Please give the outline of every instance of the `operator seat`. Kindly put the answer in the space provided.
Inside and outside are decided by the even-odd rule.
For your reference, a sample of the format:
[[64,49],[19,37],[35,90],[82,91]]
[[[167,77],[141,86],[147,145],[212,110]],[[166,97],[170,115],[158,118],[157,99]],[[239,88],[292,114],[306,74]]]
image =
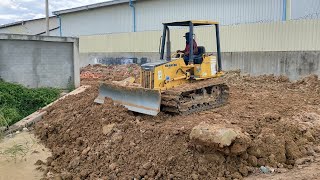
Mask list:
[[201,64],[203,62],[203,58],[202,57],[204,53],[205,55],[205,47],[203,46],[198,46],[198,55],[195,55],[194,58],[194,64]]

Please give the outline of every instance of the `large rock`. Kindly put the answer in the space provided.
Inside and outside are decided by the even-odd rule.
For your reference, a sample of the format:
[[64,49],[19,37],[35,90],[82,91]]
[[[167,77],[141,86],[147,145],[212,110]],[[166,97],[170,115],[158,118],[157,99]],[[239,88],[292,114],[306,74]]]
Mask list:
[[218,150],[225,153],[226,154],[240,154],[246,151],[246,150],[250,144],[251,140],[248,135],[242,133],[240,129],[228,128],[218,124],[212,125],[203,122],[193,128],[190,134],[190,138],[195,144],[204,146],[209,147],[215,150]]

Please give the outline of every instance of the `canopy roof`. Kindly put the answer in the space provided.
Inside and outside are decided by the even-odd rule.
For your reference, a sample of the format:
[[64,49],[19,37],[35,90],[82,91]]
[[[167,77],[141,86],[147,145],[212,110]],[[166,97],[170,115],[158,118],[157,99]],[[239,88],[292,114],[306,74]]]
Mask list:
[[218,22],[203,20],[191,20],[189,21],[180,21],[176,22],[164,23],[162,24],[169,26],[189,26],[189,25],[191,21],[194,26],[212,25],[219,24]]

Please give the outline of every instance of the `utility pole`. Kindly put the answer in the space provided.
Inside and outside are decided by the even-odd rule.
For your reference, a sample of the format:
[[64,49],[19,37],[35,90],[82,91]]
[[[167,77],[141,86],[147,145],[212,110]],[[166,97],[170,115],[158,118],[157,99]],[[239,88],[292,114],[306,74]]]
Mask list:
[[46,35],[49,36],[50,35],[49,30],[49,4],[48,0],[45,0],[45,4],[46,18]]
[[287,7],[286,12],[286,21],[291,20],[291,11],[292,7],[291,4],[291,0],[286,0],[286,9]]

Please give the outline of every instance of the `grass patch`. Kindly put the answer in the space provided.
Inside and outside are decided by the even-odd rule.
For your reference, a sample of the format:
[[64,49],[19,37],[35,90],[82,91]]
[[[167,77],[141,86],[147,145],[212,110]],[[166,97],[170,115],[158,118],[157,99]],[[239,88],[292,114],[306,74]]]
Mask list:
[[6,149],[2,152],[0,152],[0,155],[3,155],[7,160],[8,161],[9,161],[9,157],[10,158],[16,162],[18,158],[19,157],[24,158],[29,150],[29,149],[21,144],[14,144],[13,146]]
[[60,90],[52,88],[27,88],[21,85],[5,82],[0,79],[0,126],[9,126],[34,112],[40,108],[45,106],[58,98],[60,93]]

